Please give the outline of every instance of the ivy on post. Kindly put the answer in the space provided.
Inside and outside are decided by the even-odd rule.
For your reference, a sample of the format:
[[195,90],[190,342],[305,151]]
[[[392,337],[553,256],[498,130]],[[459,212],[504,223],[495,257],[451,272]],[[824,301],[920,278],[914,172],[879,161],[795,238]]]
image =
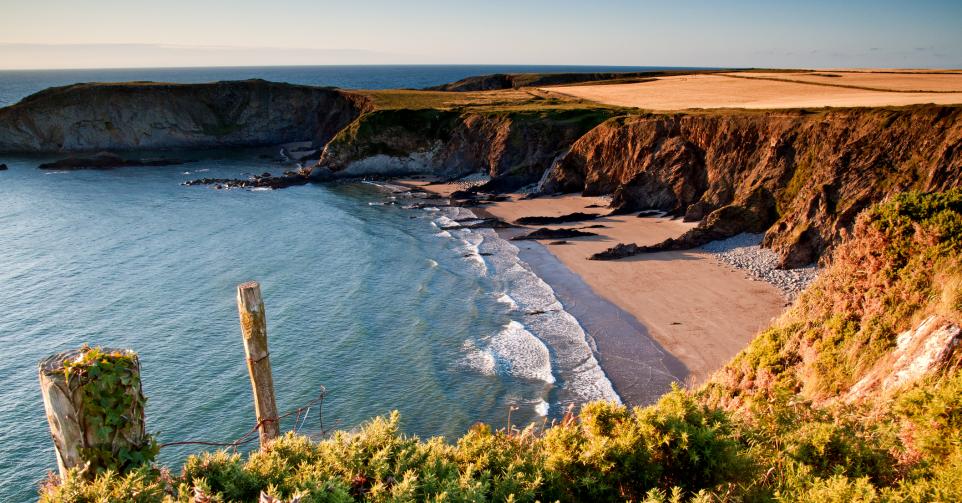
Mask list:
[[265,309],[259,285],[255,280],[237,286],[237,302],[241,329],[252,388],[261,449],[266,449],[270,441],[278,437],[280,429],[275,397],[268,347]]
[[136,353],[128,350],[109,350],[85,347],[50,356],[39,363],[39,377],[45,410],[54,444],[61,478],[65,478],[71,470],[76,469],[89,479],[108,469],[122,473],[153,460],[159,449],[153,437],[146,432],[144,408],[146,400],[142,391],[140,376],[140,363]]

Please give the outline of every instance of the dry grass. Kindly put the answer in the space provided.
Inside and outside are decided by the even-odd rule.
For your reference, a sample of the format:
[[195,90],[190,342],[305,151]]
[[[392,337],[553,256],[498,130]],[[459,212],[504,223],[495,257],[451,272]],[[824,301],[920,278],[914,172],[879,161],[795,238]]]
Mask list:
[[818,72],[798,72],[784,73],[762,72],[747,72],[736,74],[724,74],[733,77],[750,78],[828,86],[844,87],[856,89],[895,92],[939,93],[954,92],[962,92],[962,73],[945,72],[920,74],[921,73],[889,73],[832,71],[822,71]]
[[443,110],[470,109],[474,111],[516,111],[546,109],[576,109],[601,108],[618,108],[562,94],[534,89],[511,89],[506,90],[467,92],[455,92],[408,90],[375,90],[355,91],[356,93],[370,98],[377,110],[420,109],[436,109]]
[[[891,74],[892,90],[867,90],[853,83],[850,88],[837,85],[840,78],[812,76],[808,74],[756,74],[755,75],[773,75],[765,78],[746,78],[747,74],[729,75],[693,75],[659,78],[649,82],[626,84],[613,84],[555,87],[543,89],[568,96],[614,105],[652,110],[674,110],[728,108],[765,109],[877,106],[900,106],[924,103],[949,104],[962,103],[962,91],[941,92],[950,86],[944,82],[936,86],[938,79],[955,79],[957,75],[923,75]],[[821,85],[784,80],[783,75],[792,75],[794,79],[819,79],[831,82]],[[935,86],[940,92],[919,92],[903,91],[900,87],[923,87],[927,85]],[[869,74],[863,83],[879,86],[884,76]]]

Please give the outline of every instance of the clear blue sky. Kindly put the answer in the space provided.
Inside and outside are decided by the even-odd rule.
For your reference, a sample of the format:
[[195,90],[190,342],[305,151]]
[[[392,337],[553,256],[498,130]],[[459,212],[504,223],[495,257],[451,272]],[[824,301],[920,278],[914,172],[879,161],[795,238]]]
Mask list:
[[472,2],[417,0],[400,1],[246,0],[0,0],[0,68],[39,68],[64,67],[386,63],[545,64],[798,67],[962,67],[962,0],[926,1],[683,1],[482,1]]

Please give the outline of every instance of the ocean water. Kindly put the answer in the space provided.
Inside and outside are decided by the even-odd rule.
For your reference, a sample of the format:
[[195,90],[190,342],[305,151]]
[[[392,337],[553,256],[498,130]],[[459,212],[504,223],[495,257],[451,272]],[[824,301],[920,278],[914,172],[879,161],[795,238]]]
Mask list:
[[[179,185],[194,176],[234,177],[272,169],[250,152],[206,152],[186,166],[49,173],[35,168],[40,158],[4,158],[10,169],[0,173],[0,306],[0,379],[4,384],[0,409],[0,501],[29,501],[35,494],[35,485],[56,464],[37,384],[36,363],[45,356],[86,343],[136,349],[142,361],[149,430],[158,432],[160,442],[194,439],[229,441],[253,425],[252,403],[234,301],[234,286],[251,278],[261,282],[267,310],[272,364],[280,410],[288,410],[315,397],[322,385],[329,390],[323,413],[325,427],[353,428],[372,416],[400,410],[405,432],[424,436],[461,434],[477,420],[503,427],[510,406],[516,406],[512,421],[523,424],[558,415],[567,402],[617,397],[592,356],[578,323],[565,312],[548,287],[517,259],[517,248],[488,230],[440,230],[453,220],[473,217],[447,208],[404,209],[390,190],[372,184],[310,185],[275,191],[217,190]],[[176,464],[197,446],[163,448],[160,461]],[[313,435],[321,430],[314,411],[301,431]]]
[[596,72],[662,70],[668,67],[647,67],[511,65],[385,65],[359,66],[252,67],[125,69],[73,70],[46,70],[0,71],[0,107],[8,106],[29,95],[49,87],[84,82],[157,81],[161,82],[196,83],[257,78],[273,81],[307,85],[328,86],[354,89],[421,88],[438,85],[471,76],[496,73],[539,72]]
[[[103,171],[48,172],[35,167],[56,157],[0,156],[10,170],[0,172],[0,454],[0,501],[34,501],[37,485],[56,464],[37,382],[36,363],[46,356],[85,344],[132,348],[141,356],[149,428],[162,443],[185,440],[231,441],[255,423],[234,298],[236,284],[253,279],[261,282],[266,305],[274,379],[281,412],[313,399],[324,386],[323,426],[351,429],[374,416],[400,410],[406,434],[458,436],[476,421],[505,426],[510,407],[514,424],[551,420],[570,402],[619,398],[592,355],[588,337],[547,286],[518,257],[518,249],[489,230],[441,229],[474,216],[462,208],[405,208],[405,198],[392,186],[371,184],[309,185],[276,191],[218,190],[180,185],[189,178],[238,177],[287,168],[260,158],[271,150],[164,152],[163,156],[192,158],[188,165]],[[254,77],[293,82],[350,87],[421,87],[492,71],[549,70],[545,67],[325,67],[305,68],[0,72],[0,104],[12,102],[48,86],[91,80],[169,80],[185,82]],[[200,446],[162,448],[160,462],[176,465]],[[300,431],[317,437],[322,429],[314,408]]]

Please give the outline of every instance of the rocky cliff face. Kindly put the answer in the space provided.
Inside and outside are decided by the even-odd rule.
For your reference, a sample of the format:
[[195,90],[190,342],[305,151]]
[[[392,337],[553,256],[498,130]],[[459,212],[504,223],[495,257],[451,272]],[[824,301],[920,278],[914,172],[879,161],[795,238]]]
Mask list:
[[538,181],[551,163],[573,143],[594,127],[614,114],[611,109],[549,109],[481,112],[424,109],[420,110],[384,110],[367,113],[337,135],[326,147],[313,171],[314,178],[337,176],[393,175],[424,173],[453,177],[480,172],[489,174],[492,178],[489,188],[493,190],[512,190]]
[[910,189],[938,191],[962,184],[962,106],[916,106],[893,109],[842,109],[826,111],[789,111],[767,112],[733,111],[644,115],[611,119],[576,141],[568,154],[554,166],[543,187],[548,191],[581,191],[590,195],[614,193],[613,206],[623,211],[653,208],[666,210],[690,220],[702,220],[702,224],[682,239],[664,243],[662,248],[685,247],[747,231],[766,232],[765,243],[781,255],[784,266],[794,267],[815,261],[850,226],[859,211],[891,194]]
[[370,106],[365,98],[338,90],[252,80],[203,84],[124,83],[118,84],[81,84],[49,89],[33,95],[14,105],[0,110],[0,152],[52,152],[267,145],[309,140],[321,146]]

